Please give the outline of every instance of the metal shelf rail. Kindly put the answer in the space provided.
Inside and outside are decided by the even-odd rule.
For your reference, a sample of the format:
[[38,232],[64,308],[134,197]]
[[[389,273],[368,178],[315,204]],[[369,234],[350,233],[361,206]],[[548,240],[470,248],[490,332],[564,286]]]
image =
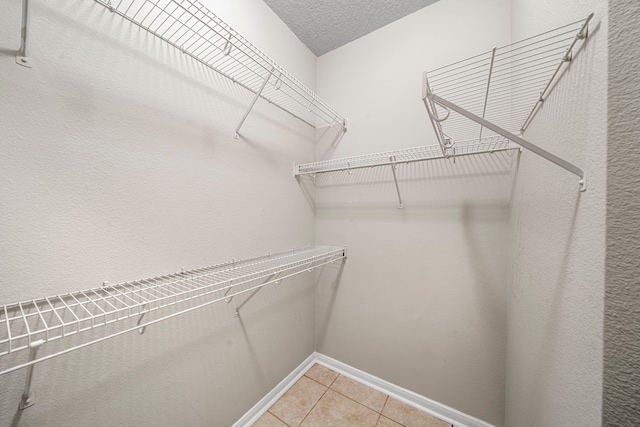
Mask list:
[[485,135],[500,135],[537,154],[579,176],[581,192],[586,190],[586,176],[583,170],[524,139],[523,134],[588,36],[588,24],[594,15],[590,14],[587,18],[502,47],[494,48],[487,52],[423,73],[423,84],[422,97],[443,155],[450,155],[458,139],[481,138]]
[[399,201],[399,208],[403,207],[402,199],[396,174],[397,167],[401,164],[447,158],[484,153],[490,153],[508,150],[518,150],[509,146],[509,140],[499,135],[494,135],[476,140],[460,141],[448,148],[447,153],[443,154],[440,145],[421,146],[377,153],[321,161],[294,165],[294,177],[299,177],[305,175],[310,175],[314,177],[319,173],[346,171],[360,168],[389,166],[392,172]]
[[[240,129],[257,100],[261,98],[276,106],[312,127],[317,128],[316,117],[329,126],[339,125],[347,131],[347,120],[339,114],[311,90],[204,6],[196,0],[93,0],[109,10],[161,39],[195,60],[215,71],[256,95],[236,129],[234,137],[238,138]],[[21,47],[16,57],[18,64],[30,67],[31,63],[27,50],[29,11],[29,0],[23,0]]]
[[275,105],[314,128],[313,115],[330,125],[341,125],[346,132],[346,119],[341,116],[313,92],[198,1],[194,0],[94,0],[98,3],[168,43],[191,57],[257,95],[236,129],[236,139],[241,127],[259,97]]
[[[248,293],[246,299],[236,306],[236,317],[241,308],[263,287],[334,262],[346,259],[346,247],[312,246],[298,249],[157,277],[42,298],[0,306],[0,357],[29,349],[29,360],[8,367],[3,365],[2,375],[27,367],[27,382],[20,406],[24,408],[33,404],[33,397],[29,390],[33,366],[37,363],[136,330],[142,334],[145,327],[217,302],[231,302],[233,297]],[[77,335],[84,333],[90,337],[78,344],[76,340],[67,347],[63,344],[56,347],[56,351],[41,357],[37,357],[38,350],[43,344]]]

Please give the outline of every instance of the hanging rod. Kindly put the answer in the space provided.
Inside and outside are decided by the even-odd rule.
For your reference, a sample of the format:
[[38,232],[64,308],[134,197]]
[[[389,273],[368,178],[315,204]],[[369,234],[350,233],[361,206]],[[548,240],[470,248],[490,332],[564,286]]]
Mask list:
[[[27,383],[23,400],[28,401],[31,374],[34,364],[133,331],[144,332],[144,327],[238,295],[254,292],[262,287],[346,258],[346,247],[311,246],[306,248],[298,249],[162,276],[25,301],[0,307],[0,357],[15,354],[9,362],[13,362],[16,354],[30,349],[29,359],[0,371],[0,376],[23,368],[28,368]],[[67,347],[57,346],[54,353],[36,357],[35,349],[46,348],[47,343],[92,330],[92,334],[78,335],[87,339],[79,345],[77,339]]]
[[404,163],[408,163],[485,153],[491,153],[513,149],[506,138],[494,135],[477,140],[459,141],[447,148],[446,154],[442,154],[440,145],[422,146],[370,154],[321,161],[294,165],[294,176],[309,175],[314,175],[318,173],[323,173],[341,171],[348,171],[361,168],[385,166],[393,166]]
[[423,73],[422,97],[443,155],[460,139],[468,139],[486,132],[506,138],[558,165],[579,177],[580,191],[586,191],[586,173],[582,169],[531,143],[522,136],[547,98],[566,67],[571,62],[588,35],[588,24],[593,17],[591,13],[587,18],[487,52]]
[[[347,127],[346,120],[312,91],[199,2],[194,0],[93,0],[109,10],[161,39],[197,61],[210,68],[310,126],[316,128],[315,117],[330,126],[339,125],[346,133]],[[236,135],[246,118],[246,114],[236,131]]]

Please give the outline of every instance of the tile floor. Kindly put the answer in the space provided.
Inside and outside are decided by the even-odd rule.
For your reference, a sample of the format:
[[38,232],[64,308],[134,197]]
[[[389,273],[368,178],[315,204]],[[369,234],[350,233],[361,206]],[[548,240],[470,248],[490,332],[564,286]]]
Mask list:
[[253,427],[408,427],[452,427],[448,423],[416,409],[380,392],[339,374],[323,366],[315,364],[255,423]]

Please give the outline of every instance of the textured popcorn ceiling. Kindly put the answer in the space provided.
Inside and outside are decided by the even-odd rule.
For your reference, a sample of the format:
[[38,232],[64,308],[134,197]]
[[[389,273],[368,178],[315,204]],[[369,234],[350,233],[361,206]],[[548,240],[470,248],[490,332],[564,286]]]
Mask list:
[[264,0],[265,2],[315,55],[319,56],[365,35],[396,20],[436,2],[436,0],[307,0]]

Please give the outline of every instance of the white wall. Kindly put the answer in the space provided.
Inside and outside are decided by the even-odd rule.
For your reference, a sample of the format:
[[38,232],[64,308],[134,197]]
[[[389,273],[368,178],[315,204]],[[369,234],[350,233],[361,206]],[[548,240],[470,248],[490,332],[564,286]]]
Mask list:
[[[316,192],[316,231],[318,243],[348,244],[350,255],[339,283],[328,277],[317,289],[316,350],[466,413],[496,425],[503,425],[505,364],[509,174],[511,159],[506,153],[457,159],[399,166],[398,173],[405,208],[397,209],[397,198],[390,169],[369,169],[318,176]],[[350,130],[334,147],[335,129],[318,133],[318,159],[333,158],[437,143],[420,97],[422,72],[509,42],[509,2],[505,0],[443,0],[318,58],[318,91],[350,120]]]
[[640,3],[614,0],[609,3],[609,66],[610,72],[608,90],[608,130],[612,148],[607,152],[607,235],[606,280],[604,335],[603,426],[640,425],[640,315],[640,287],[637,282],[640,275],[640,196],[638,190],[640,183],[638,167],[640,163],[640,124],[636,118],[640,109],[640,98],[636,90],[640,85],[640,50],[636,47],[640,32],[640,28],[637,24],[640,11]]
[[511,216],[511,264],[508,310],[506,426],[600,426],[602,389],[602,337],[605,241],[605,205],[607,137],[607,4],[604,0],[562,2],[530,0],[511,0],[511,33],[514,41],[572,21],[585,18],[590,12],[595,12],[588,41],[525,134],[527,139],[581,167],[587,172],[589,190],[580,194],[576,176],[528,152],[523,153],[518,171]]
[[[83,0],[32,2],[31,51],[33,69],[16,66],[14,56],[19,44],[21,1],[3,2],[0,18],[0,170],[0,302],[7,303],[100,286],[103,281],[117,283],[274,252],[314,243],[314,215],[298,185],[291,177],[291,163],[314,158],[314,130],[274,107],[260,101],[242,129],[244,138],[233,140],[233,133],[253,95],[191,61],[158,40],[127,23],[94,2]],[[234,304],[218,304],[148,328],[145,335],[130,334],[36,365],[33,385],[38,403],[21,413],[17,409],[24,381],[24,370],[0,378],[0,425],[69,426],[156,425],[229,426],[314,350],[313,282],[307,275],[264,290],[244,307],[241,320],[233,317]],[[315,85],[315,58],[260,0],[208,1],[204,3],[309,86]],[[56,346],[52,342],[41,349],[43,356]]]

